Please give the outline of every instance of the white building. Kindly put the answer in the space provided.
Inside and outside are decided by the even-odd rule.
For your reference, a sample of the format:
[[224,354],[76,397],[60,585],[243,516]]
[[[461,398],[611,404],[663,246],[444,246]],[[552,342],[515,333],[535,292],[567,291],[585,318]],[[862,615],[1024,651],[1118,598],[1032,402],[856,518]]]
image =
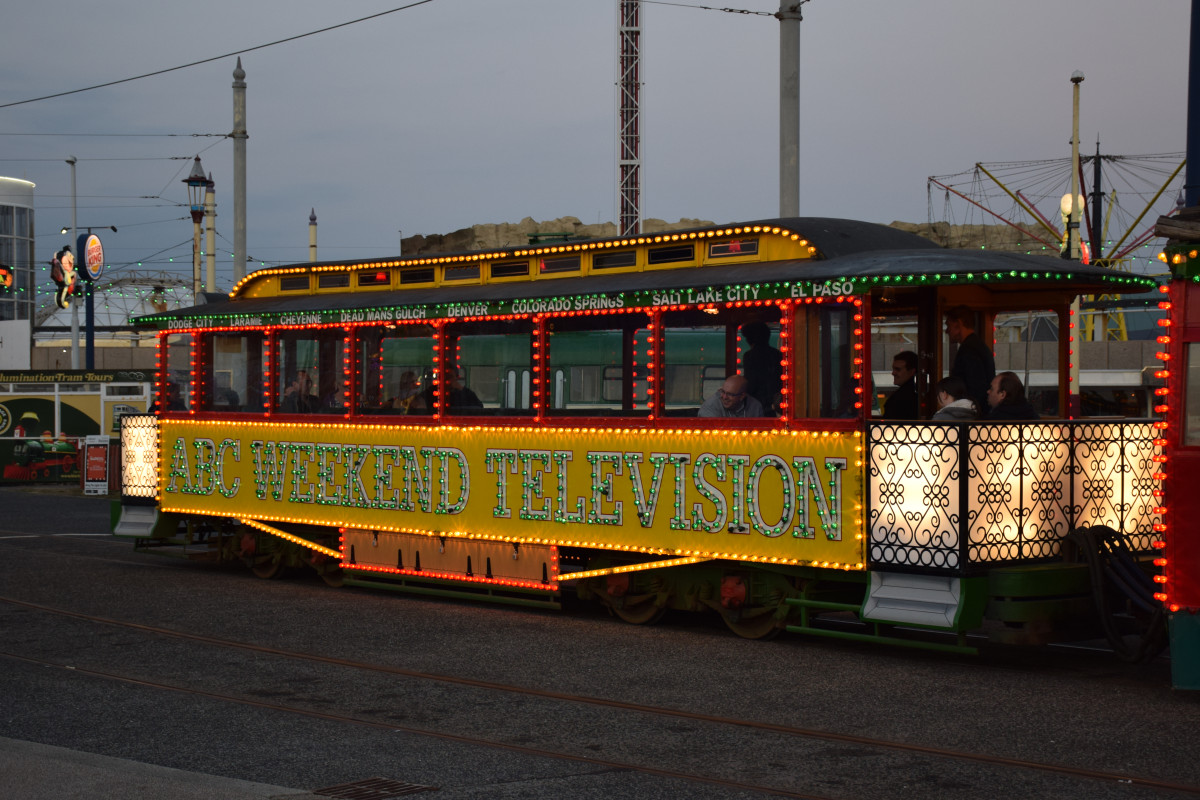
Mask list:
[[35,308],[34,251],[35,228],[34,221],[34,183],[20,179],[0,177],[0,264],[7,268],[7,276],[0,280],[0,369],[29,369],[31,365],[31,334]]

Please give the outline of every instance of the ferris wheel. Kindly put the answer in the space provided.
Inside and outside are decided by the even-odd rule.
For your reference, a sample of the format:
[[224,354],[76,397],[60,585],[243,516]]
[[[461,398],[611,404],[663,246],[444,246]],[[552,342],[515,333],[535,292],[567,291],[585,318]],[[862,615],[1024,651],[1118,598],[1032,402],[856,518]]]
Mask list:
[[[132,327],[132,320],[140,316],[168,311],[193,305],[194,301],[191,281],[175,273],[164,271],[123,270],[109,274],[95,284],[93,307],[95,325],[107,329]],[[57,306],[51,293],[47,293],[39,305],[35,320],[36,328],[69,326],[74,312],[70,308],[62,309]],[[71,303],[78,303],[80,311],[84,302],[82,293],[78,291],[71,296]]]

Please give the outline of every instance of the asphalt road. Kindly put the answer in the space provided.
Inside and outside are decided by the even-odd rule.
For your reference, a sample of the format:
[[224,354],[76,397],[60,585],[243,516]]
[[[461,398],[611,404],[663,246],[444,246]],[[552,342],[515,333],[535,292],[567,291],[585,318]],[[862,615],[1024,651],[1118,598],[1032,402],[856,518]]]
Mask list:
[[[423,599],[359,589],[330,589],[316,579],[262,581],[239,568],[204,565],[133,553],[131,544],[108,537],[108,501],[67,492],[0,489],[0,738],[287,789],[297,794],[374,777],[437,789],[437,798],[735,798],[777,795],[826,798],[1145,798],[1200,796],[1200,696],[1171,689],[1167,658],[1133,666],[1091,649],[988,650],[979,657],[958,657],[790,636],[767,642],[745,642],[704,618],[674,617],[650,627],[629,626],[588,607],[557,613]],[[18,749],[0,747],[0,788]],[[28,797],[59,797],[52,782]]]

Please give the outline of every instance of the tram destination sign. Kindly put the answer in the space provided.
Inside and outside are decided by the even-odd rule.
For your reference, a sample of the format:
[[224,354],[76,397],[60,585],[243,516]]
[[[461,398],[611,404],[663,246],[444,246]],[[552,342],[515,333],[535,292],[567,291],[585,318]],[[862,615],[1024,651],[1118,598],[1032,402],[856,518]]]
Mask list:
[[476,317],[609,311],[661,306],[697,306],[775,300],[835,299],[861,293],[867,288],[852,280],[821,282],[787,282],[699,287],[674,290],[653,290],[550,297],[468,301],[425,305],[401,305],[359,309],[331,309],[296,312],[241,314],[217,314],[198,317],[168,318],[160,327],[170,330],[190,330],[220,327],[258,327],[272,325],[368,324],[374,322],[396,322],[443,318],[459,319]]

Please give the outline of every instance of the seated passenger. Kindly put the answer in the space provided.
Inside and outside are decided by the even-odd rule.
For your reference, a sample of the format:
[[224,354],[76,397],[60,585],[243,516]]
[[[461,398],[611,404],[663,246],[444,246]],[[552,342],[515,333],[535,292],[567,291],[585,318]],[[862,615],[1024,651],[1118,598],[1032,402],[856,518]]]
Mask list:
[[763,407],[759,400],[748,394],[746,378],[736,373],[727,378],[720,389],[703,402],[698,412],[698,417],[764,417]]
[[936,421],[966,421],[978,419],[978,411],[973,400],[969,397],[965,381],[957,377],[947,377],[938,382],[934,387],[939,409],[931,418]]
[[401,375],[398,394],[389,403],[390,407],[402,413],[417,413],[426,409],[425,402],[415,372],[410,370]]
[[446,373],[446,382],[444,387],[446,407],[452,412],[467,413],[474,409],[483,410],[483,404],[475,392],[463,384],[461,372],[452,369]]
[[1040,415],[1027,400],[1025,396],[1025,389],[1019,377],[1009,370],[998,374],[993,378],[987,391],[987,395],[990,411],[985,418],[989,420],[1040,420]]
[[286,413],[312,413],[318,411],[320,404],[319,398],[312,391],[312,381],[306,370],[299,370],[293,377],[292,381],[285,390],[280,407],[280,411]]

